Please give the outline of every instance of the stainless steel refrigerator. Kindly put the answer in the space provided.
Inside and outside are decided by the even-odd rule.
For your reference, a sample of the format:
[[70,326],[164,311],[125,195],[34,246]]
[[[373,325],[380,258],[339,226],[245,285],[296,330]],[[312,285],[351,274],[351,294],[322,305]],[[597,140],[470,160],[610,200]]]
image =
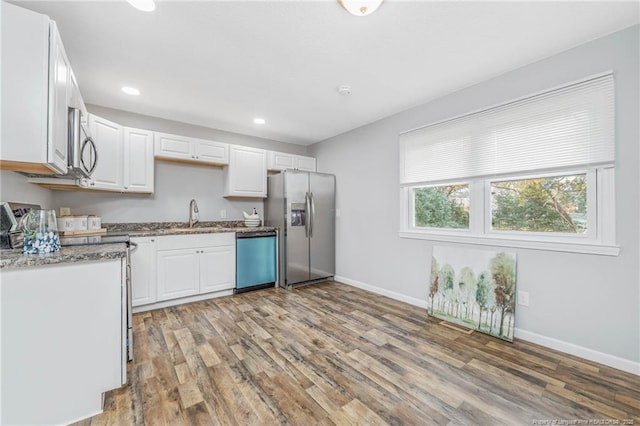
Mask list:
[[331,278],[335,273],[335,175],[291,170],[287,170],[275,175],[269,175],[268,180],[268,196],[265,202],[265,226],[278,226],[280,230],[279,249],[279,269],[278,280],[279,286],[289,288],[296,285]]

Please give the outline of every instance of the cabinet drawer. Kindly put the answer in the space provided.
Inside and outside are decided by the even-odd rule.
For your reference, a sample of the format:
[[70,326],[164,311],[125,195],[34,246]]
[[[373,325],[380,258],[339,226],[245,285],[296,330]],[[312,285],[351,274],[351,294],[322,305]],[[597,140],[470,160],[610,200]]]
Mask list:
[[157,250],[163,250],[197,248],[235,245],[235,233],[230,232],[228,233],[206,234],[180,235],[162,236],[157,238]]

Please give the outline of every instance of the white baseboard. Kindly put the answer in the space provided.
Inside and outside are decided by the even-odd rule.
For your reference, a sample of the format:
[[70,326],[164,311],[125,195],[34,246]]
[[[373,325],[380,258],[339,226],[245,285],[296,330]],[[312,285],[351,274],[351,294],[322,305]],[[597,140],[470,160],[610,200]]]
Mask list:
[[602,364],[640,376],[640,363],[618,357],[614,355],[608,354],[567,342],[528,331],[516,328],[514,330],[514,336],[523,340],[563,352],[569,354],[580,357],[584,359]]
[[[514,334],[517,338],[562,352],[605,365],[640,376],[640,363],[629,360],[560,340],[517,328],[515,328]],[[346,277],[338,276],[334,276],[335,281],[395,299],[418,307],[427,308],[427,301],[408,296],[392,291],[364,283]]]
[[428,306],[427,301],[412,297],[388,290],[373,286],[341,276],[334,276],[334,280],[358,288],[378,294],[416,306],[426,309]]

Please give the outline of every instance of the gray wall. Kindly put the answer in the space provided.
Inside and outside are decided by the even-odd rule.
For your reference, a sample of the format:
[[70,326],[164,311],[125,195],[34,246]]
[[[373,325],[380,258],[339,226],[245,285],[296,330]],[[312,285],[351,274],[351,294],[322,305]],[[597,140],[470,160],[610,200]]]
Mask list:
[[199,209],[199,217],[201,221],[227,220],[220,217],[220,209],[226,209],[227,219],[238,220],[243,219],[242,210],[250,212],[252,207],[256,207],[262,217],[263,205],[262,199],[230,200],[223,198],[223,172],[221,168],[155,161],[155,193],[150,195],[110,193],[104,192],[81,192],[53,191],[55,207],[71,207],[74,214],[95,214],[101,216],[104,223],[123,222],[150,222],[173,221],[184,222],[188,221],[189,203],[191,199],[196,199]]
[[516,327],[521,336],[533,334],[558,341],[565,347],[577,345],[610,357],[636,362],[640,361],[639,226],[638,119],[639,115],[639,27],[635,26],[459,91],[390,117],[311,146],[310,153],[316,156],[319,171],[337,175],[337,207],[341,213],[337,220],[336,275],[402,298],[426,302],[433,242],[399,238],[399,179],[398,134],[403,131],[499,103],[608,70],[614,70],[616,83],[617,133],[616,189],[617,205],[617,242],[622,249],[618,257],[564,253],[518,249],[518,289],[530,292],[530,307],[517,306]]
[[308,147],[267,139],[251,136],[210,128],[143,115],[125,111],[108,108],[91,104],[87,104],[88,111],[103,118],[113,121],[124,126],[156,131],[217,141],[227,143],[247,146],[302,155],[308,155]]
[[39,187],[39,186],[28,183],[23,175],[14,172],[6,171],[0,171],[0,200],[4,201],[17,202],[31,204],[37,204],[44,208],[54,208],[54,204],[52,195],[52,191]]
[[[262,216],[263,204],[262,199],[230,200],[223,198],[223,172],[222,168],[155,161],[155,192],[151,195],[108,193],[97,192],[93,193],[54,191],[53,200],[56,207],[71,207],[73,213],[96,214],[102,216],[104,222],[187,221],[189,201],[193,198],[197,200],[199,208],[201,221],[221,220],[220,210],[225,209],[228,219],[239,220],[243,218],[242,211],[250,212],[252,207],[256,207]],[[125,126],[214,140],[223,142],[303,155],[308,155],[307,147],[243,135],[152,117],[91,105],[87,105],[90,112]]]

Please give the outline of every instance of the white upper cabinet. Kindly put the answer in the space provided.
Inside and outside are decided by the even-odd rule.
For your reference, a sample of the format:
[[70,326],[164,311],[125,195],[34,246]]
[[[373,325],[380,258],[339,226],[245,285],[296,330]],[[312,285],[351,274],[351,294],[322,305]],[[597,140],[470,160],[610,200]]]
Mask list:
[[225,143],[170,134],[155,132],[154,136],[155,142],[155,157],[162,159],[204,163],[216,165],[225,165],[229,163],[229,145]]
[[70,66],[55,23],[46,16],[3,1],[0,5],[2,46],[1,53],[2,70],[1,75],[1,128],[2,149],[0,155],[0,169],[46,174],[65,174],[67,170],[68,134],[67,111],[73,90]]
[[118,124],[94,115],[90,115],[89,120],[90,132],[95,143],[98,156],[96,167],[91,176],[92,181],[91,186],[94,189],[100,189],[120,192],[123,188],[123,128]]
[[195,161],[204,162],[214,164],[228,164],[229,160],[229,145],[225,143],[205,140],[195,140]]
[[316,171],[316,159],[312,157],[300,156],[296,156],[296,167],[294,167],[298,170],[314,172]]
[[316,160],[315,158],[286,153],[272,151],[268,151],[268,170],[273,171],[279,171],[288,169],[292,169],[306,171],[316,171]]
[[290,154],[270,151],[268,153],[268,170],[277,170],[294,169],[295,167],[294,155]]
[[154,188],[153,132],[139,129],[128,128],[100,117],[90,114],[89,119],[90,132],[96,145],[98,155],[97,166],[91,177],[90,188],[109,191],[121,192],[152,193]]
[[194,159],[194,150],[190,138],[162,133],[154,132],[155,148],[154,154],[156,158],[162,158],[169,159],[190,161]]
[[86,125],[88,118],[88,113],[77,83],[77,81],[72,69],[71,68],[70,72],[71,94],[70,95],[69,107],[81,109],[81,116]]
[[48,162],[54,165],[55,169],[65,173],[68,166],[68,111],[74,88],[71,81],[71,72],[68,60],[59,34],[53,21],[51,27],[49,91],[49,125]]
[[150,131],[125,127],[124,130],[124,145],[123,149],[124,159],[124,186],[123,190],[126,192],[149,193],[153,193],[154,189],[154,141],[153,132]]
[[225,169],[225,182],[224,197],[254,197],[265,198],[267,195],[267,151],[260,149],[235,145],[230,145],[229,150],[229,164]]

